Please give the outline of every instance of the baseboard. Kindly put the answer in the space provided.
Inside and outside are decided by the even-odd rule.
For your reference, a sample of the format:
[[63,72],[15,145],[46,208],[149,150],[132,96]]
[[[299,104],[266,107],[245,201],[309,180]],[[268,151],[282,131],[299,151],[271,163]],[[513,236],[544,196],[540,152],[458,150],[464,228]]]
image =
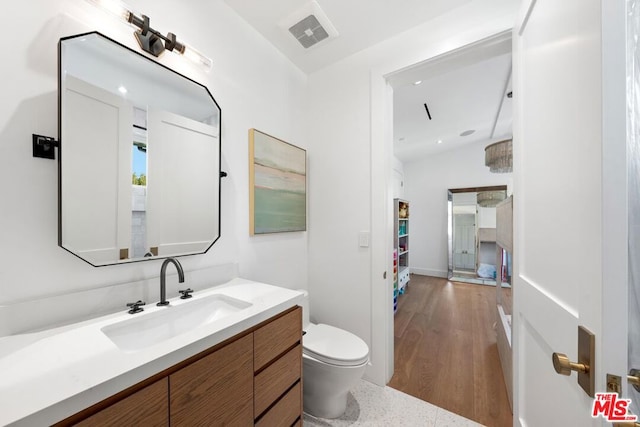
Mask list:
[[411,267],[410,270],[412,274],[427,276],[436,277],[447,278],[448,276],[448,272],[439,270],[420,268]]

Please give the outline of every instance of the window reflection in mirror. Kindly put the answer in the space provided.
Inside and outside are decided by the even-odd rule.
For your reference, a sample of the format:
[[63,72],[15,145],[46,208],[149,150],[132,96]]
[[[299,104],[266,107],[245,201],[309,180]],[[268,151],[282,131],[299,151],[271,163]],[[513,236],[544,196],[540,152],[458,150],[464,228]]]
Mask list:
[[[147,225],[146,218],[146,200],[147,178],[147,145],[146,124],[142,123],[133,125],[132,164],[132,232],[131,241],[133,258],[139,258],[149,254],[147,241],[146,230]],[[141,110],[136,110],[136,112],[145,113]],[[135,115],[137,118],[140,114]]]
[[103,265],[142,260],[157,256],[162,257],[204,253],[220,236],[220,109],[207,88],[97,33],[90,33],[60,40],[60,198],[59,245],[93,265]]

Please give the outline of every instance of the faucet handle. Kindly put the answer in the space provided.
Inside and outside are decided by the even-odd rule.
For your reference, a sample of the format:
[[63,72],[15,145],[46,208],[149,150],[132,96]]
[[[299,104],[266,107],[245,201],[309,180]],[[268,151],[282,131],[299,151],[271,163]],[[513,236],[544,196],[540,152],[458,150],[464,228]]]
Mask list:
[[179,293],[182,294],[181,299],[187,299],[192,297],[191,293],[193,293],[193,289],[189,288],[184,290],[179,290]]
[[140,300],[136,301],[138,302],[129,303],[125,304],[131,309],[127,312],[130,314],[133,314],[144,311],[143,310],[142,306],[146,304],[146,303]]

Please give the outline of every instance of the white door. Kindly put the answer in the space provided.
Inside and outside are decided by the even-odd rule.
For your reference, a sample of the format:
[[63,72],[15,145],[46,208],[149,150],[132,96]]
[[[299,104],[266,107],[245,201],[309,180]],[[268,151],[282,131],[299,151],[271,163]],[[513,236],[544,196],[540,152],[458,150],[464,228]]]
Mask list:
[[219,152],[218,129],[207,124],[165,111],[149,110],[147,122],[148,143],[147,148],[148,167],[147,188],[147,239],[149,246],[157,248],[158,256],[164,256],[204,252],[219,235],[218,203],[219,199],[219,172],[217,168],[204,167],[199,163],[219,165]]
[[[131,242],[131,150],[133,138],[133,106],[121,96],[111,93],[68,74],[64,80],[65,124],[74,123],[63,129],[64,140],[61,159],[65,164],[61,178],[61,197],[62,245],[95,265],[116,263],[119,259],[121,249],[130,252]],[[70,196],[84,194],[82,198]]]
[[592,419],[591,412],[593,400],[577,384],[576,373],[561,377],[552,367],[552,352],[564,353],[575,363],[577,356],[577,329],[580,324],[595,334],[596,359],[593,367],[596,393],[606,391],[606,372],[625,377],[627,347],[626,340],[627,274],[625,140],[624,0],[525,0],[514,33],[514,230],[514,426],[586,426],[604,425],[602,418]]
[[466,270],[475,271],[475,255],[476,241],[475,237],[476,231],[476,214],[456,214],[454,217],[454,270]]

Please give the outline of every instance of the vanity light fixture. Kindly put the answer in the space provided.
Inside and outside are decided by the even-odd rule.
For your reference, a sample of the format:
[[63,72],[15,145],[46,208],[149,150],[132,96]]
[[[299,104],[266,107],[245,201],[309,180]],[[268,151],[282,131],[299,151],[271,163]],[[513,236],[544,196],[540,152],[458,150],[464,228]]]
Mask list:
[[150,27],[150,18],[146,15],[135,12],[128,6],[124,3],[118,0],[86,0],[90,3],[115,17],[115,18],[125,22],[136,29],[134,35],[141,49],[150,54],[156,57],[160,56],[165,50],[172,51],[185,57],[209,71],[212,67],[212,60],[204,55],[200,52],[187,44],[177,40],[176,35],[170,32],[165,36],[156,30]]

